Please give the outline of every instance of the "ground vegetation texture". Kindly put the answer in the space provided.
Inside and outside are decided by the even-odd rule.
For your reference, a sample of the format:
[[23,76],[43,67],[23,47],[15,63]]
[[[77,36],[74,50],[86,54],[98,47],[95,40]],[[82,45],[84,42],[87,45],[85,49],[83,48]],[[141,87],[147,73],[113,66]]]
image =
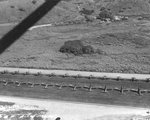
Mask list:
[[[53,25],[48,27],[43,27],[27,31],[23,36],[2,54],[0,56],[0,66],[25,67],[34,68],[55,69],[78,70],[90,71],[107,72],[137,73],[142,73],[146,74],[150,73],[150,25],[149,16],[150,8],[148,0],[107,0],[109,1],[101,0],[89,0],[85,1],[77,0],[63,0],[51,11],[36,24],[47,24],[51,23]],[[0,35],[1,37],[9,31],[15,26],[14,23],[17,23],[26,17],[39,6],[45,1],[43,0],[14,0],[4,0],[0,2],[0,23],[1,21],[0,30]],[[83,49],[81,45],[74,43],[77,45],[72,44],[71,50],[65,47],[61,48],[68,42],[72,42],[73,41],[81,41]],[[77,49],[81,49],[80,50],[77,53]],[[86,54],[80,54],[85,52]]]

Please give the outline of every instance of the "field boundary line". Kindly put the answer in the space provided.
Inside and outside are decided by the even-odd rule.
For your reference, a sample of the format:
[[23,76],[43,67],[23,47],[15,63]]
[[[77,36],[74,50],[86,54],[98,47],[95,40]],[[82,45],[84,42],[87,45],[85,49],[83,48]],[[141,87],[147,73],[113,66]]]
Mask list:
[[26,74],[24,73],[33,74],[40,74],[47,75],[64,76],[71,76],[78,77],[76,76],[81,77],[87,77],[104,78],[121,79],[128,79],[145,80],[150,80],[150,74],[133,74],[119,73],[115,73],[99,72],[95,72],[81,71],[65,70],[55,70],[41,69],[25,68],[21,68],[5,67],[0,67],[0,72],[3,73],[1,72],[16,73],[21,73]]

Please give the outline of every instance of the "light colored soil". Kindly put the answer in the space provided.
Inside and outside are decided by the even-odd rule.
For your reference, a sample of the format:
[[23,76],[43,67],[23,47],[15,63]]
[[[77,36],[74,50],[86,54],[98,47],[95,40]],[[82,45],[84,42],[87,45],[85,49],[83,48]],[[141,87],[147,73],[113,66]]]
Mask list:
[[[150,73],[150,40],[149,29],[150,31],[149,21],[144,21],[142,22],[134,20],[130,20],[127,22],[122,22],[112,23],[104,25],[95,23],[88,25],[83,24],[81,25],[74,25],[51,27],[46,27],[30,30],[0,56],[0,66],[5,66],[26,67],[40,68],[53,69],[71,69],[76,70],[95,71],[112,72],[135,73]],[[81,40],[84,44],[93,46],[95,50],[98,49],[103,52],[97,54],[89,55],[75,56],[71,54],[66,54],[58,52],[60,48],[64,43],[64,42],[69,40]],[[2,37],[10,28],[2,26],[0,28],[2,30],[0,33]]]
[[101,120],[109,120],[111,117],[112,115],[112,118],[117,118],[114,120],[124,120],[126,119],[124,118],[129,118],[125,120],[128,120],[129,120],[138,115],[141,117],[143,117],[147,115],[147,109],[141,108],[124,107],[120,106],[99,105],[89,104],[85,104],[68,102],[58,101],[45,100],[27,99],[26,97],[26,99],[15,97],[8,97],[0,96],[1,101],[6,102],[14,102],[18,104],[29,105],[33,106],[34,105],[44,109],[48,111],[47,116],[56,117],[61,117],[61,120],[98,120],[100,120],[96,118],[106,118]]
[[4,102],[0,102],[1,103],[3,104],[0,104],[0,120],[28,120],[26,119],[31,120],[33,120],[42,118],[47,112],[45,109],[41,108],[37,107],[39,106],[30,105],[20,104],[16,104],[16,102],[12,103]]

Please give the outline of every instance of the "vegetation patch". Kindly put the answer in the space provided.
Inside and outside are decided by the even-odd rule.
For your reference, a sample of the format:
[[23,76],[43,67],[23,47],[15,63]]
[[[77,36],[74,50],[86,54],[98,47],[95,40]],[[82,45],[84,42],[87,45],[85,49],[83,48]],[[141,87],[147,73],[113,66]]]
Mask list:
[[101,11],[97,17],[97,19],[99,19],[103,21],[107,20],[107,19],[111,20],[115,19],[114,18],[113,14],[109,11],[105,9]]
[[80,14],[87,15],[92,15],[90,14],[94,13],[94,10],[89,10],[85,8],[83,8],[80,12]]
[[69,41],[65,42],[63,46],[61,47],[59,51],[63,53],[71,53],[75,55],[90,54],[94,53],[94,48],[92,46],[88,45],[89,46],[84,46],[82,42],[79,40],[75,40],[73,41]]

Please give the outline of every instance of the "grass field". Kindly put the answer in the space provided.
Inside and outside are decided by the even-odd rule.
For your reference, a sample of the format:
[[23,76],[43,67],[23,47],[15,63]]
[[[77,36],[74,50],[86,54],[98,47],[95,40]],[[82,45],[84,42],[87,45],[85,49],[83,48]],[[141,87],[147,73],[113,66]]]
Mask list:
[[[0,65],[3,66],[26,67],[40,68],[51,69],[65,69],[76,70],[95,71],[112,72],[135,73],[150,73],[150,40],[149,29],[150,31],[149,21],[147,20],[140,21],[135,18],[131,18],[126,22],[114,22],[106,25],[93,23],[87,24],[74,25],[60,26],[46,27],[35,29],[29,31],[24,35],[14,44],[3,53],[0,57]],[[89,55],[85,55],[75,56],[71,54],[66,54],[59,52],[60,47],[64,44],[64,42],[70,40],[80,40],[86,45],[91,45],[95,50],[98,49],[99,53]],[[1,25],[0,29],[2,29],[0,33],[1,36],[5,34],[6,32],[10,30],[10,26],[5,27]]]
[[[0,78],[1,80],[5,80],[9,82],[11,82],[6,85],[5,86],[3,82],[0,82],[0,95],[10,96],[14,96],[32,98],[50,99],[57,100],[69,101],[99,104],[118,105],[130,106],[143,107],[149,108],[150,101],[149,96],[150,93],[141,93],[141,95],[139,95],[136,91],[139,87],[142,90],[146,90],[144,89],[150,90],[149,87],[150,82],[138,81],[118,81],[112,80],[92,79],[79,78],[81,79],[70,78],[54,77],[42,76],[24,75],[26,76],[18,75],[12,75],[14,76],[7,74],[9,75],[1,75]],[[135,91],[133,91],[128,90],[121,93],[120,88],[121,90],[121,86],[124,89],[135,89]],[[18,87],[18,82],[22,83]],[[91,91],[89,90],[90,86],[92,87]],[[46,84],[49,85],[45,89]],[[74,90],[74,86],[76,86],[76,90]],[[12,81],[17,83],[13,84]],[[103,87],[100,90],[99,87]],[[105,87],[107,88],[105,92]],[[32,88],[32,84],[34,84],[33,86]]]
[[[150,33],[149,35],[150,27],[149,14],[150,8],[149,1],[147,0],[142,1],[140,0],[135,1],[133,0],[120,1],[116,0],[112,1],[94,0],[93,1],[89,0],[85,1],[79,0],[78,1],[74,0],[67,1],[63,0],[51,11],[36,24],[46,24],[44,23],[53,24],[62,23],[62,25],[58,26],[45,27],[31,30],[27,32],[14,44],[3,53],[0,57],[0,66],[27,67],[34,68],[57,69],[82,70],[89,71],[117,72],[130,73],[142,73],[146,74],[150,73]],[[25,0],[12,0],[8,1],[4,0],[0,2],[0,37],[1,37],[14,27],[13,23],[18,23],[26,17],[42,4],[45,0]],[[109,10],[115,15],[121,15],[130,16],[128,21],[123,21],[107,23],[100,23],[100,21],[93,21],[90,23],[85,22],[85,14],[81,14],[81,11],[83,8],[89,10],[94,10],[94,13],[90,17],[96,17],[99,13],[102,6]],[[58,52],[60,48],[64,43],[66,41],[70,41],[73,40],[80,40],[86,45],[91,45],[94,49],[99,51],[96,54],[88,55],[75,56],[71,54],[66,54]],[[64,23],[68,21],[72,22],[78,20],[79,20],[81,24],[65,25]],[[144,20],[138,20],[139,17],[144,17]]]

